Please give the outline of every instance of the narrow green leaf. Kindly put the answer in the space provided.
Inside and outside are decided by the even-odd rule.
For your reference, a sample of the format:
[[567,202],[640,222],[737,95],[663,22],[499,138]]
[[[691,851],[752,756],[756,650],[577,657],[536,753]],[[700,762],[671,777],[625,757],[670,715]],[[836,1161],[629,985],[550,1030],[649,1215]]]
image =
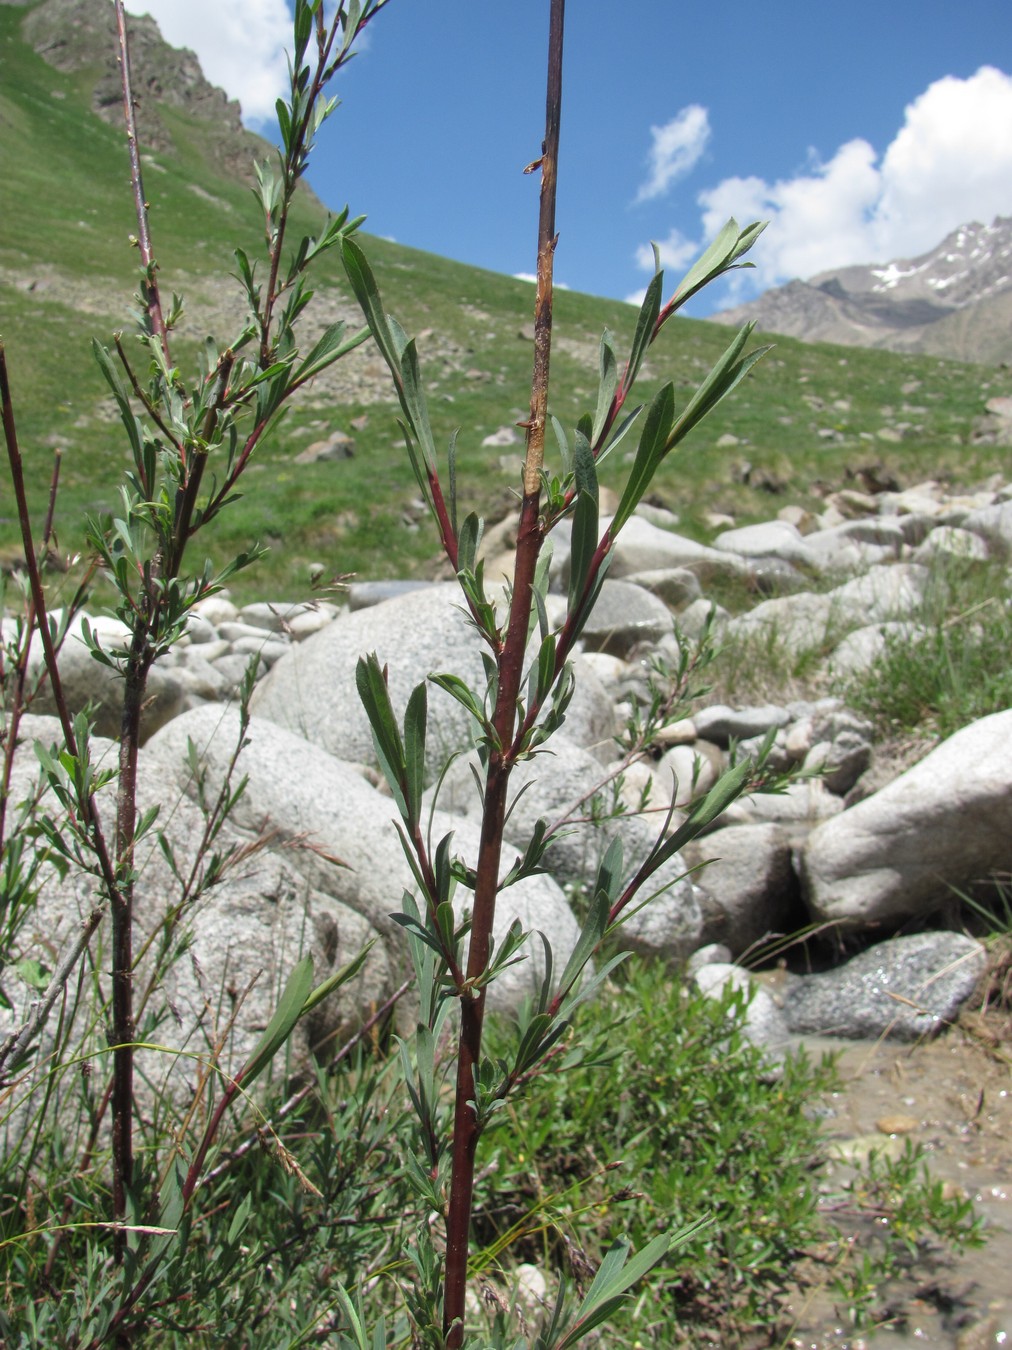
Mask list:
[[287,1040],[302,1015],[312,987],[313,969],[313,959],[308,955],[298,962],[291,972],[275,1012],[252,1054],[237,1076],[237,1081],[246,1089],[269,1064],[278,1050]]
[[624,850],[621,835],[616,835],[609,845],[599,866],[595,882],[595,890],[603,891],[612,903],[617,899],[622,880],[624,861]]
[[574,471],[578,494],[573,516],[568,601],[570,610],[575,609],[583,594],[590,569],[599,541],[598,485],[594,460],[588,440],[582,432],[577,431],[575,437]]
[[405,791],[406,771],[404,749],[393,712],[386,683],[375,652],[359,659],[356,668],[356,683],[360,698],[368,718],[379,763],[402,816],[407,819],[409,814]]
[[419,366],[416,343],[413,339],[406,343],[401,354],[400,365],[404,404],[416,439],[421,449],[427,469],[434,474],[436,461],[435,448]]
[[661,1262],[673,1247],[684,1243],[708,1223],[708,1218],[675,1233],[660,1234],[629,1260],[630,1244],[624,1240],[616,1241],[606,1254],[569,1330],[552,1350],[564,1350],[579,1343],[592,1330],[609,1320],[621,1306],[628,1291]]
[[537,698],[539,702],[546,698],[553,684],[556,661],[556,642],[553,634],[548,633],[543,640],[539,650],[537,672]]
[[420,817],[422,796],[424,789],[425,751],[427,718],[426,685],[422,682],[414,688],[408,702],[405,714],[404,729],[405,781],[409,823],[413,826],[417,824]]
[[484,711],[475,696],[470,689],[460,677],[447,673],[429,675],[429,680],[434,684],[449,694],[458,702],[467,709],[480,724],[484,725]]
[[385,360],[398,382],[400,378],[400,356],[389,321],[385,312],[377,283],[363,251],[354,240],[345,237],[342,242],[342,257],[347,275],[353,291]]
[[447,900],[439,903],[436,908],[435,920],[437,929],[442,940],[444,950],[453,953],[455,946],[455,914],[451,903]]
[[615,537],[633,513],[645,494],[656,470],[667,451],[667,444],[674,418],[674,387],[669,381],[657,393],[649,406],[631,472],[611,526],[611,535]]
[[592,451],[589,439],[584,430],[578,427],[575,436],[574,471],[575,485],[578,493],[591,496],[596,503],[599,499],[599,490],[595,458]]
[[663,272],[657,271],[646,289],[639,313],[631,351],[624,379],[624,386],[627,390],[632,387],[638,375],[643,359],[653,337],[654,330],[660,310],[663,281]]
[[417,918],[402,912],[394,912],[390,917],[396,923],[405,929],[408,933],[434,952],[442,961],[444,957],[444,951],[439,941]]
[[601,336],[599,352],[599,385],[597,407],[595,412],[590,440],[595,445],[603,430],[617,387],[619,374],[612,333],[606,327]]
[[599,450],[596,456],[596,462],[599,470],[602,462],[621,443],[640,415],[643,410],[643,404],[634,407],[627,413],[605,446]]
[[560,1007],[560,1015],[569,1019],[578,1007],[593,999],[598,989],[603,986],[614,970],[631,956],[631,951],[623,951],[610,958],[603,966],[594,969],[590,977],[581,980],[578,989],[566,996]]
[[614,556],[614,549],[610,548],[602,560],[596,572],[594,580],[584,599],[582,606],[573,625],[572,640],[578,639],[582,630],[595,606]]
[[526,1071],[538,1057],[541,1043],[545,1035],[551,1028],[555,1019],[547,1013],[539,1013],[531,1019],[524,1032],[517,1049],[512,1072],[518,1076]]
[[363,966],[374,943],[370,941],[354,958],[330,976],[308,995],[302,1010],[302,1016],[308,1013],[338,988],[355,978]]
[[248,256],[245,251],[240,248],[235,248],[234,254],[239,270],[239,278],[248,294],[252,296],[255,290],[254,265],[250,263]]
[[431,508],[431,493],[428,481],[428,476],[423,464],[418,455],[414,438],[410,428],[407,423],[398,418],[398,424],[403,435],[412,471],[423,498]]
[[605,891],[597,890],[591,903],[579,937],[569,957],[560,982],[560,988],[565,990],[575,981],[592,956],[603,937],[606,929],[610,906],[610,899]]
[[655,863],[654,870],[697,837],[733,803],[743,792],[752,774],[754,767],[752,760],[745,759],[724,773],[707,793],[693,805],[686,820],[670,835],[661,842],[655,854],[651,854],[651,861]]
[[[498,888],[502,890],[531,874],[546,870],[542,864],[543,856],[551,841],[548,835],[548,821],[540,817],[536,822],[526,847],[523,857],[518,856]],[[520,792],[510,807],[511,813],[520,796],[529,784]]]
[[[436,880],[438,900],[442,903],[448,903],[451,898],[454,882],[454,869],[451,848],[454,832],[450,831],[441,838],[435,851],[433,865]],[[453,929],[451,909],[450,914],[450,926],[447,930],[452,939]]]
[[554,954],[548,938],[541,930],[535,930],[541,939],[544,951],[544,957],[545,973],[539,993],[537,1009],[540,1014],[545,1012],[551,999],[553,988]]
[[550,630],[547,608],[547,599],[550,583],[550,568],[554,550],[552,541],[549,537],[543,543],[536,566],[534,580],[532,584],[533,610],[529,626],[528,639],[529,641],[536,621],[540,637],[543,642]]
[[549,416],[559,449],[564,471],[567,474],[571,473],[573,468],[572,453],[564,426],[554,414]]
[[291,133],[291,123],[289,107],[283,99],[279,98],[276,102],[275,107],[282,142],[287,149],[290,145]]
[[369,1344],[363,1324],[356,1308],[347,1292],[341,1284],[337,1283],[333,1287],[335,1299],[340,1307],[349,1332],[354,1338],[356,1350],[370,1350]]
[[96,360],[120,410],[121,421],[127,433],[136,463],[142,454],[142,437],[140,424],[133,413],[125,387],[108,350],[93,338],[92,349]]
[[709,283],[738,265],[737,260],[752,247],[756,240],[766,227],[766,222],[753,222],[742,231],[732,217],[704,253],[693,265],[682,279],[675,292],[677,310]]
[[736,387],[748,372],[772,348],[768,346],[756,349],[742,357],[741,353],[754,327],[754,323],[748,323],[742,328],[724,354],[701,384],[674,426],[668,439],[665,454],[686,436],[720,401]]
[[476,513],[469,513],[466,517],[460,530],[458,538],[458,571],[474,573],[476,565],[477,553],[483,531],[483,522]]
[[581,601],[598,543],[599,519],[597,501],[590,494],[581,493],[577,498],[573,515],[568,595],[568,605],[571,612],[576,610]]
[[315,345],[300,366],[295,370],[294,379],[300,383],[311,379],[367,340],[370,335],[369,327],[361,329],[349,338],[344,338],[346,326],[343,321],[330,326]]

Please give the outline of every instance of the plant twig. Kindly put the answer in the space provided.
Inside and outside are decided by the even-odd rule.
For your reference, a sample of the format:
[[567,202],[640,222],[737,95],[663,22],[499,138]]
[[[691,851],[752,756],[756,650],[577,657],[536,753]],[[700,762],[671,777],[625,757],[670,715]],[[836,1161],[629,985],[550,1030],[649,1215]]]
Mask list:
[[[499,687],[493,721],[497,744],[490,752],[483,810],[467,968],[468,982],[477,981],[489,964],[509,778],[515,758],[510,755],[532,604],[535,572],[543,538],[540,498],[551,345],[555,208],[561,103],[564,0],[551,0],[545,138],[542,149],[534,361],[521,508],[509,625],[499,662]],[[463,1343],[469,1236],[479,1124],[474,1104],[476,1075],[480,1061],[486,989],[473,986],[460,992],[461,1020],[457,1066],[447,1238],[443,1327],[447,1350],[459,1350]]]
[[171,366],[167,329],[164,319],[157,279],[157,266],[153,253],[148,221],[148,204],[144,192],[133,95],[131,81],[126,20],[123,0],[115,0],[115,4],[124,112],[131,169],[131,181],[138,227],[137,242],[141,257],[144,279],[142,298],[146,306],[151,330],[160,341],[167,365]]

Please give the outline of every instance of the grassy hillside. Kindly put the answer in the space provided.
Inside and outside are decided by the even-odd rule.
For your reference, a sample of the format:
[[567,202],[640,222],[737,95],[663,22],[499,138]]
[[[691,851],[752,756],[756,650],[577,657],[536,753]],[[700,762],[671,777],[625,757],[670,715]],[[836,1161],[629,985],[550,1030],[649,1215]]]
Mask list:
[[[89,71],[66,75],[49,68],[20,38],[21,5],[0,5],[0,332],[6,342],[22,446],[41,515],[55,445],[64,449],[60,515],[60,546],[74,548],[83,514],[112,507],[127,453],[89,345],[130,327],[134,229],[124,137],[90,112]],[[1004,450],[968,446],[969,423],[993,388],[987,367],[779,340],[775,351],[662,471],[654,496],[680,514],[687,530],[705,535],[705,513],[718,509],[744,522],[768,517],[789,500],[816,504],[820,491],[845,485],[858,470],[872,465],[904,482],[942,476],[967,485],[1002,467]],[[223,551],[262,539],[271,555],[244,584],[250,591],[280,597],[305,593],[309,563],[321,561],[329,572],[379,576],[424,574],[433,562],[433,537],[421,520],[379,358],[365,349],[294,408],[262,452],[240,506],[224,519]],[[504,512],[518,475],[519,450],[482,449],[482,438],[525,415],[532,346],[527,336],[534,296],[530,285],[376,239],[365,241],[391,311],[420,339],[436,431],[444,442],[459,427],[459,481],[466,503],[493,516]],[[224,340],[241,312],[229,272],[236,243],[252,252],[258,245],[257,207],[245,185],[219,178],[202,152],[202,127],[179,110],[161,108],[179,152],[145,157],[145,180],[164,291],[184,294],[188,310],[173,355],[187,372],[197,342],[211,331]],[[594,402],[597,342],[603,325],[630,336],[635,314],[628,305],[566,292],[558,294],[553,412],[569,425]],[[643,397],[668,377],[687,395],[729,340],[726,327],[683,319],[670,326],[651,354]],[[319,270],[316,301],[320,325],[351,309],[338,261],[330,258]],[[297,452],[338,429],[355,436],[352,459],[295,464]],[[0,549],[9,559],[17,547],[8,491],[0,508]],[[320,213],[307,199],[298,212],[299,231],[318,232]],[[341,136],[340,111],[322,134]]]

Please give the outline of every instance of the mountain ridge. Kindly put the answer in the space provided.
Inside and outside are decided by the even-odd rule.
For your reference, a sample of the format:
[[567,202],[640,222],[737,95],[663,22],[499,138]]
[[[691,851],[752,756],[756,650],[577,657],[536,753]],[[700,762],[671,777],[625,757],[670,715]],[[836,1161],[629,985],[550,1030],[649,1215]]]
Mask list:
[[[272,145],[241,125],[241,106],[205,78],[197,56],[189,49],[173,47],[164,40],[156,21],[149,15],[127,17],[132,85],[140,138],[146,149],[158,153],[177,153],[178,147],[163,112],[166,107],[178,109],[197,119],[205,128],[204,152],[211,163],[226,173],[253,183],[252,162],[272,153]],[[90,85],[92,111],[118,129],[122,124],[122,84],[117,55],[115,10],[110,0],[38,0],[28,6],[21,27],[23,38],[48,65],[63,73],[83,74]]]
[[804,281],[798,279],[764,293],[755,300],[710,316],[714,321],[733,325],[752,320],[762,329],[810,341],[823,341],[988,363],[1012,360],[1012,216],[998,217],[989,225],[971,221],[951,232],[935,248],[914,258],[831,269]]
[[[47,502],[54,447],[60,449],[60,539],[70,551],[80,548],[81,521],[115,509],[121,445],[117,409],[92,355],[92,341],[130,328],[138,262],[128,160],[117,108],[102,119],[93,106],[103,56],[67,73],[47,64],[23,35],[26,16],[43,14],[63,26],[110,0],[40,1],[31,7],[0,1],[0,319],[32,501]],[[1011,393],[1003,373],[933,359],[856,351],[784,338],[680,454],[659,466],[651,503],[679,512],[686,530],[708,538],[711,517],[767,520],[771,494],[816,510],[826,492],[866,481],[977,483],[988,477],[1008,454],[970,433],[987,401]],[[432,546],[396,424],[396,399],[376,349],[367,343],[304,391],[258,449],[247,492],[216,525],[213,558],[230,558],[258,539],[271,549],[256,575],[235,584],[280,597],[305,595],[309,565],[373,577],[432,575]],[[462,509],[497,521],[515,499],[530,390],[534,288],[525,282],[362,233],[362,242],[391,312],[417,341],[436,446],[455,445]],[[173,336],[173,356],[182,371],[195,368],[207,337],[229,340],[243,321],[244,302],[232,278],[236,246],[253,258],[263,255],[263,215],[241,174],[231,176],[209,157],[209,123],[181,98],[147,87],[172,142],[156,152],[141,132],[144,178],[163,293],[182,296],[186,304]],[[626,303],[559,289],[555,299],[551,415],[570,428],[594,405],[601,330],[610,329],[621,352],[633,339],[637,310]],[[729,333],[717,324],[686,317],[666,326],[644,365],[638,391],[645,404],[668,382],[687,401],[727,348]],[[361,321],[338,256],[325,253],[318,261],[302,340],[310,345],[335,320]],[[318,236],[327,212],[309,193],[296,194],[288,241]],[[20,549],[17,519],[0,506],[0,565]],[[272,151],[262,141],[241,167]],[[351,202],[353,216],[370,204]],[[340,135],[339,116],[327,134]]]

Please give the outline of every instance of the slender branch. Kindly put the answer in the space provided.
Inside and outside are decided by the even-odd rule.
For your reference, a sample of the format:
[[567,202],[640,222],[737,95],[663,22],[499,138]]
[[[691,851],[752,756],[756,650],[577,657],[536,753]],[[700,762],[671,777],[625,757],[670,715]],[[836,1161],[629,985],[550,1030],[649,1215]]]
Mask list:
[[[0,847],[6,838],[6,814],[15,754],[22,719],[27,707],[27,678],[36,614],[34,600],[29,592],[24,605],[24,627],[15,652],[13,696],[5,732],[2,767],[0,771]],[[55,453],[48,508],[42,536],[42,557],[46,559],[52,532],[62,455],[58,448]],[[0,670],[3,662],[3,649],[0,645]],[[5,400],[9,402],[9,389],[5,387]]]
[[219,416],[228,396],[228,383],[236,357],[231,349],[227,349],[219,359],[211,401],[207,408],[202,427],[200,443],[192,446],[186,457],[187,463],[186,482],[177,490],[171,546],[166,562],[166,576],[175,578],[181,566],[186,545],[193,531],[193,515],[208,454],[208,445],[214,433]]
[[558,153],[561,115],[562,50],[564,15],[564,0],[553,0],[550,19],[548,73],[546,103],[546,130],[541,163],[541,182],[535,318],[534,361],[524,474],[524,495],[538,493],[543,462],[552,329],[553,265],[557,237],[555,229]]
[[[310,121],[325,84],[341,63],[340,57],[331,71],[326,70],[326,63],[334,43],[338,26],[344,13],[344,3],[339,4],[326,37],[317,23],[317,61],[311,87],[305,97],[305,111],[286,146],[282,164],[283,180],[283,199],[276,226],[268,213],[266,225],[270,262],[269,277],[263,313],[260,317],[261,337],[260,358],[263,368],[270,364],[270,332],[274,306],[286,287],[279,284],[279,273],[288,219],[288,210],[306,159],[306,142],[309,135]],[[360,30],[365,21],[360,21],[355,34]],[[293,113],[295,96],[293,84]]]
[[167,329],[163,315],[157,278],[157,265],[154,259],[148,222],[148,204],[144,192],[134,104],[132,92],[126,22],[123,0],[115,0],[124,112],[131,169],[131,179],[138,229],[138,246],[140,251],[144,276],[144,299],[151,329],[160,341],[167,365],[171,366]]
[[443,940],[440,926],[436,920],[436,916],[439,903],[439,890],[426,843],[417,821],[411,830],[406,833],[416,858],[421,879],[424,884],[426,907],[436,933],[440,934],[440,948],[450,976],[456,988],[461,991],[466,982],[466,977],[458,962],[453,946]]
[[27,1018],[17,1031],[10,1033],[0,1045],[0,1074],[6,1069],[8,1075],[15,1072],[24,1059],[32,1043],[40,1032],[60,997],[67,981],[107,913],[105,906],[94,908],[80,928],[77,937],[61,958],[42,996],[31,1002]]
[[47,512],[43,527],[42,540],[42,548],[44,556],[48,552],[50,544],[52,538],[62,459],[62,449],[56,448],[54,455],[54,464],[51,478]]
[[[55,704],[68,751],[76,757],[79,753],[73,725],[58,669],[56,648],[50,628],[46,603],[27,500],[22,459],[17,434],[7,368],[4,344],[0,339],[0,405],[5,439],[22,537],[22,548],[46,666]],[[98,858],[103,881],[110,895],[116,889],[116,874],[100,825],[93,797],[88,797],[80,804],[83,820],[91,835],[92,845]]]
[[[162,416],[157,406],[143,389],[133,369],[122,343],[122,335],[118,333],[113,336],[117,352],[135,395],[147,414],[165,437],[168,442],[174,446],[181,459],[185,458],[183,444]],[[153,485],[146,481],[146,475],[142,475],[142,486],[146,494],[153,491]]]
[[[141,721],[148,676],[154,657],[149,637],[157,627],[160,604],[158,584],[165,558],[159,553],[144,566],[129,655],[126,662],[120,736],[116,821],[116,864],[119,883],[111,892],[112,948],[113,1125],[113,1220],[120,1223],[126,1220],[128,1197],[133,1185],[134,1041],[133,990],[134,853],[136,822],[137,767]],[[172,365],[148,221],[148,206],[143,187],[130,68],[129,49],[123,0],[115,0],[124,111],[143,274],[142,292],[151,331],[160,344],[167,368]],[[114,1258],[122,1262],[126,1249],[126,1233],[117,1228],[114,1241]],[[179,447],[184,477],[189,477],[190,467],[185,447]]]
[[[377,1026],[411,987],[412,982],[406,979],[394,992],[335,1053],[325,1064],[329,1073]],[[224,1156],[205,1176],[205,1184],[215,1179],[227,1170],[230,1165],[260,1144],[260,1134],[253,1134]],[[318,1088],[315,1081],[306,1084],[285,1101],[272,1119],[266,1123],[266,1128],[272,1128],[284,1120]]]
[[[555,210],[561,102],[564,0],[552,0],[550,14],[545,138],[542,153],[534,359],[521,510],[509,625],[499,660],[499,687],[493,722],[499,748],[490,755],[485,794],[467,968],[468,981],[477,980],[488,964],[495,911],[509,778],[514,761],[507,750],[513,738],[532,601],[534,575],[543,538],[543,525],[540,519],[540,484],[543,461],[552,329],[553,260],[556,243]],[[447,1350],[459,1350],[463,1343],[469,1241],[479,1124],[474,1106],[475,1076],[480,1060],[485,998],[484,987],[461,997],[461,1023],[458,1051],[446,1257],[443,1328]]]
[[[78,748],[58,669],[56,651],[49,625],[46,605],[27,502],[22,459],[19,447],[4,346],[0,339],[0,404],[3,427],[22,536],[22,543],[32,602],[54,699],[68,750],[73,756],[78,756]],[[68,978],[104,917],[104,908],[96,907],[59,963],[42,997],[32,1002],[26,1021],[0,1044],[0,1069],[10,1061],[12,1068],[21,1062],[54,1008]],[[107,895],[116,895],[117,880],[93,799],[90,795],[79,802],[82,820],[89,833]]]

